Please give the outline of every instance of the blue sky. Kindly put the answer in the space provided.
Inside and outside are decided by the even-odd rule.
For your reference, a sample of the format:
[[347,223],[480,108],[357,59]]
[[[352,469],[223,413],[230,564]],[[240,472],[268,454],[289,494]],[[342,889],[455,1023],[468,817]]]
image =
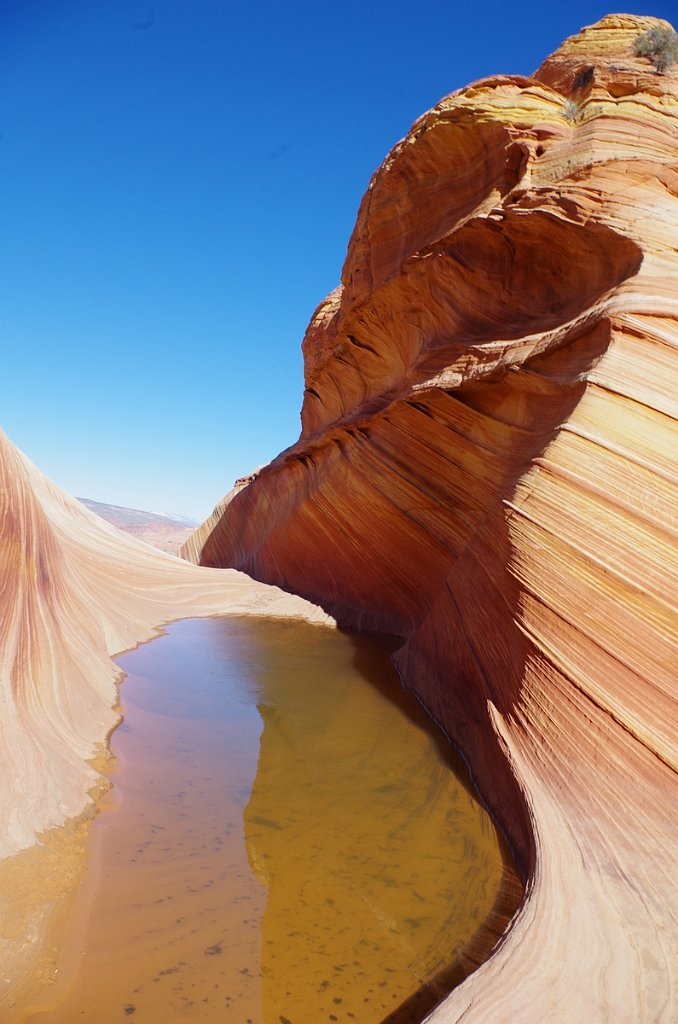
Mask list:
[[[0,0],[0,423],[13,441],[60,485],[75,494],[133,507],[204,517],[236,477],[267,461],[297,438],[303,383],[300,344],[307,323],[318,302],[337,284],[359,201],[375,168],[416,117],[450,91],[491,72],[530,73],[563,39],[611,10],[601,3],[459,4],[434,0],[330,3],[209,0]],[[624,9],[676,19],[677,0]]]

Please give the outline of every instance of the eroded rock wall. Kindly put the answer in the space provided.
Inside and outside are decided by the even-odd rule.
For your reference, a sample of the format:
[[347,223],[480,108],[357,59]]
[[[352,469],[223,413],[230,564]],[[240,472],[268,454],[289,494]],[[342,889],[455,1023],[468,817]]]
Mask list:
[[502,76],[483,80],[445,98],[417,122],[371,179],[348,250],[340,287],[317,309],[304,341],[305,385],[301,437],[215,515],[191,553],[207,566],[233,566],[320,603],[342,623],[401,635],[400,675],[464,752],[487,803],[509,837],[527,878],[527,899],[499,950],[432,1015],[436,1021],[669,1021],[675,1018],[676,878],[676,545],[678,278],[678,71],[660,75],[632,50],[635,39],[654,19],[612,15],[567,41],[531,78]]

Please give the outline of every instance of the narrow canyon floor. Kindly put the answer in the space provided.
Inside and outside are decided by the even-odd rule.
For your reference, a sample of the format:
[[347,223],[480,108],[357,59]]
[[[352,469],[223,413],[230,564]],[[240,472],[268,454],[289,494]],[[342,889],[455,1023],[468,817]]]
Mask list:
[[126,1020],[154,1024],[195,1020],[231,1024],[315,1024],[322,1021],[403,1024],[419,1020],[488,953],[523,894],[511,862],[486,812],[476,800],[462,764],[410,694],[402,690],[388,660],[389,643],[294,621],[229,617],[187,620],[170,626],[164,636],[116,660],[128,675],[121,689],[124,722],[112,736],[111,786],[92,825],[83,822],[78,842],[85,861],[49,958],[3,1019],[7,1024],[65,1024],[80,1020],[107,1024]]

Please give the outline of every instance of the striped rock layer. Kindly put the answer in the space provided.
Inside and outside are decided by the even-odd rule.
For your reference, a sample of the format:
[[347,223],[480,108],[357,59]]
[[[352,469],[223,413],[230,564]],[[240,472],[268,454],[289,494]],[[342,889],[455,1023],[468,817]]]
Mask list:
[[225,503],[184,553],[207,566],[233,566],[321,604],[343,624],[398,634],[404,642],[396,657],[400,675],[464,752],[483,797],[511,842],[526,879],[526,899],[499,947],[432,1015],[434,1022],[667,1021],[676,1020],[677,911],[676,648],[678,307],[678,70],[659,75],[647,59],[634,56],[633,41],[654,19],[612,15],[565,42],[532,77],[501,76],[482,80],[445,98],[417,121],[373,176],[359,211],[339,287],[317,309],[304,340],[305,388],[300,439]]
[[257,583],[236,572],[215,572],[187,564],[117,530],[58,488],[0,433],[0,859],[31,845],[39,833],[80,813],[88,803],[88,791],[98,779],[97,754],[120,716],[116,709],[121,672],[109,657],[157,634],[157,624],[185,616],[223,613],[295,616],[325,621],[328,617],[302,600]]

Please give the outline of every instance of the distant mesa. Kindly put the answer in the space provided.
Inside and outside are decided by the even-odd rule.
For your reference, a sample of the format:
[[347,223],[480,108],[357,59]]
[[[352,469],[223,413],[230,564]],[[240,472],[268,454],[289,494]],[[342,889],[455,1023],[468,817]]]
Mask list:
[[99,516],[119,529],[165,552],[176,555],[181,547],[199,525],[196,521],[183,516],[154,513],[94,501],[87,498],[77,498],[83,505]]

